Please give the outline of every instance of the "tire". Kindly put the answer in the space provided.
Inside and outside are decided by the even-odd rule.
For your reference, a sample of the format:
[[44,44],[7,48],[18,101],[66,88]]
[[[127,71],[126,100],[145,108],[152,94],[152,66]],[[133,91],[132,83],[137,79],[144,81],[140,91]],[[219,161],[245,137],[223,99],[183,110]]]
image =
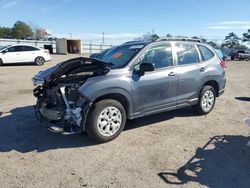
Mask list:
[[201,91],[199,96],[199,100],[198,104],[193,106],[193,110],[197,113],[201,115],[205,115],[209,113],[213,110],[216,100],[216,93],[213,87],[211,86],[204,86]]
[[38,56],[35,60],[35,64],[39,66],[42,66],[44,64],[45,60],[44,58],[39,56],[39,58]]
[[[89,136],[94,140],[100,143],[103,143],[108,142],[114,139],[119,136],[119,135],[122,131],[125,125],[126,121],[126,113],[122,104],[115,100],[110,99],[106,99],[93,104],[88,114],[89,114],[86,123],[86,131]],[[114,114],[112,117],[108,115],[112,110]],[[103,122],[104,125],[100,124]]]
[[4,65],[3,64],[3,62],[1,58],[0,60],[0,66]]

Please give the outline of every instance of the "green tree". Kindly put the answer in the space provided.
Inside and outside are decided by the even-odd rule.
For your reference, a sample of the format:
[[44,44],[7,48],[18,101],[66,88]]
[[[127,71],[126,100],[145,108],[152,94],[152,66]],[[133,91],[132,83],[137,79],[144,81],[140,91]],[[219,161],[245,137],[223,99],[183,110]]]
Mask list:
[[154,41],[160,38],[157,34],[154,34],[150,36],[150,40],[153,41]]
[[230,48],[234,48],[238,46],[239,46],[240,42],[240,38],[233,32],[229,33],[226,37],[225,35],[225,39],[223,45],[224,46],[226,46]]
[[25,39],[33,37],[34,34],[30,26],[25,23],[21,21],[17,21],[14,25],[12,30],[13,32],[13,34],[14,38],[19,39]]
[[243,33],[242,41],[244,42],[249,41],[250,41],[250,29],[247,29],[249,30],[245,33]]
[[160,38],[157,34],[147,33],[145,34],[141,37],[135,39],[135,40],[150,41],[154,41]]
[[12,28],[6,27],[0,27],[0,38],[13,38]]
[[245,45],[241,44],[235,47],[239,49],[247,50],[249,48]]
[[209,41],[209,42],[206,43],[210,45],[214,48],[220,48],[220,47],[217,43],[213,41]]

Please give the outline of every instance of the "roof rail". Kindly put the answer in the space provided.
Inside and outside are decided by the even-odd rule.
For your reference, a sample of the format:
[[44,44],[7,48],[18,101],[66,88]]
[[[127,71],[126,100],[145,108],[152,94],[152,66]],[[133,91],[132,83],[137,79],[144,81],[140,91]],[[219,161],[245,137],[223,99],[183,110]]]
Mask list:
[[122,44],[126,44],[135,43],[137,42],[139,43],[140,42],[144,42],[141,40],[136,40],[132,41],[129,41]]
[[185,41],[196,42],[200,42],[201,44],[202,40],[200,39],[193,38],[183,37],[162,37],[154,41]]

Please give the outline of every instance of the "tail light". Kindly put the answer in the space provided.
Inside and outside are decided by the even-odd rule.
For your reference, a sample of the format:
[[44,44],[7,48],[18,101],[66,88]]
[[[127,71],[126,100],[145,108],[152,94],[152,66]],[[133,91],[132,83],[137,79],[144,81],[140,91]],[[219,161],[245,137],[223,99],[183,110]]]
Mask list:
[[227,68],[226,67],[226,62],[225,61],[221,61],[220,64],[223,69]]

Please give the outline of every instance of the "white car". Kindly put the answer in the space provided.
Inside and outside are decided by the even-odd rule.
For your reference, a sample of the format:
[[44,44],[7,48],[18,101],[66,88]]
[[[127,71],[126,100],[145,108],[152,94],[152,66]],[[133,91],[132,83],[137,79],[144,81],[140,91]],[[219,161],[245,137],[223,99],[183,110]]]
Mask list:
[[28,62],[33,62],[38,65],[42,65],[45,63],[43,62],[50,61],[51,59],[51,57],[49,51],[47,50],[32,46],[26,45],[12,45],[10,46],[0,47],[0,65],[7,63],[16,63],[25,62],[30,63]]

